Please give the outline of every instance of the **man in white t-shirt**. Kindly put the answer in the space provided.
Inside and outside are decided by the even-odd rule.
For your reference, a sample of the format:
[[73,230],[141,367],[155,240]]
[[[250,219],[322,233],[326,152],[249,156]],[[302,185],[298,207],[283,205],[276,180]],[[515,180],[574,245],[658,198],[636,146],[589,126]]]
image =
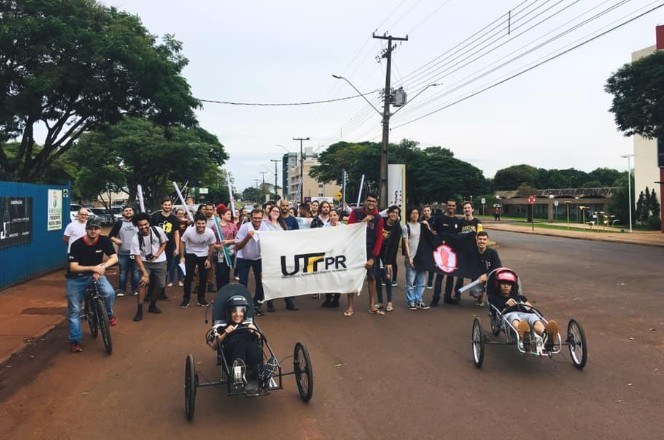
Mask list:
[[180,306],[184,309],[189,306],[191,294],[191,286],[196,268],[198,268],[199,282],[197,294],[198,296],[198,306],[210,306],[205,298],[208,270],[212,265],[212,257],[217,241],[216,237],[213,231],[206,226],[207,221],[204,215],[198,214],[194,219],[195,221],[194,226],[187,229],[181,238],[180,255],[180,261],[185,264],[185,270],[184,293],[182,302]]
[[63,241],[68,244],[67,252],[70,252],[72,243],[78,239],[86,235],[86,225],[89,213],[85,207],[81,207],[78,211],[76,220],[69,223],[65,229],[63,237]]
[[[150,225],[150,216],[146,213],[138,213],[133,217],[132,222],[138,229],[138,233],[133,237],[130,252],[135,259],[141,274],[139,285],[139,290],[137,311],[133,321],[141,321],[143,318],[143,304],[146,294],[148,285],[152,282],[154,285],[154,292],[158,292],[164,287],[166,282],[167,262],[165,251],[168,239],[164,231],[160,227]],[[156,304],[157,300],[156,295],[152,295],[150,299],[149,313],[159,314],[161,311]]]

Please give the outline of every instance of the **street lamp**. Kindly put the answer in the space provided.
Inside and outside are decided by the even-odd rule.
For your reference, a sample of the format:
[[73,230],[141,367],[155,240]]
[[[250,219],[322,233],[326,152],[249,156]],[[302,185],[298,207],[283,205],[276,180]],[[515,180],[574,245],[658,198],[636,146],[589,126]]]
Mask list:
[[[389,67],[388,69],[388,80],[386,84],[384,100],[385,100],[383,112],[379,111],[347,78],[339,75],[331,74],[336,79],[340,79],[345,81],[373,108],[382,118],[382,123],[383,127],[380,160],[379,203],[381,207],[386,207],[387,199],[388,150],[389,136],[389,119],[406,105],[405,104],[398,108],[394,113],[390,113],[389,108],[390,103],[389,77]],[[411,102],[423,92],[430,87],[440,85],[433,82],[425,87],[413,97],[410,101]]]
[[628,209],[629,213],[629,231],[632,232],[632,201],[631,178],[631,158],[634,154],[621,155],[622,158],[627,158],[628,162],[628,195],[629,205]]

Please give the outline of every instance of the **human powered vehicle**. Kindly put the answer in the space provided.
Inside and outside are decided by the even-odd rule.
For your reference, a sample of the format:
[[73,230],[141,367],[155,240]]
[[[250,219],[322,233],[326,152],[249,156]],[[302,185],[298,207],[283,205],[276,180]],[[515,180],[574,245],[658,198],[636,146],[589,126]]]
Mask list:
[[[233,283],[222,287],[217,294],[212,306],[213,323],[206,335],[206,342],[215,348],[216,356],[216,363],[220,370],[220,378],[215,381],[207,381],[202,374],[195,370],[194,355],[188,354],[185,360],[184,383],[185,415],[190,422],[194,416],[197,389],[205,387],[225,387],[229,396],[259,397],[267,395],[274,391],[283,389],[283,377],[291,375],[295,376],[296,385],[301,399],[305,402],[309,402],[313,394],[313,374],[311,360],[306,346],[300,342],[295,343],[293,355],[293,371],[284,371],[284,361],[292,356],[290,356],[278,361],[266,337],[257,324],[249,291],[244,285]],[[262,352],[262,365],[271,365],[268,374],[257,374],[254,379],[246,370],[247,366],[229,359],[225,339],[219,344],[213,343],[217,338],[231,324],[229,308],[238,302],[246,306],[242,322],[235,326],[234,332],[249,333]],[[206,311],[206,324],[208,323]]]
[[[490,301],[486,301],[485,305],[490,321],[490,335],[484,331],[479,316],[474,319],[471,336],[473,361],[476,368],[481,368],[484,358],[487,344],[515,346],[522,356],[541,357],[552,357],[563,351],[563,347],[567,347],[569,351],[573,365],[579,369],[584,369],[588,356],[588,349],[584,330],[580,323],[574,319],[569,320],[564,340],[558,331],[553,334],[539,334],[533,331],[521,337],[518,331],[507,316],[512,312],[520,312],[534,315],[544,326],[548,327],[549,323],[544,317],[542,313],[531,305],[521,301],[511,301],[516,303],[500,310]],[[515,272],[510,269],[502,267],[494,270],[489,274],[486,283],[487,296],[498,295],[499,283],[500,279],[513,280],[517,295],[522,295],[520,279]],[[498,337],[503,333],[503,338]]]

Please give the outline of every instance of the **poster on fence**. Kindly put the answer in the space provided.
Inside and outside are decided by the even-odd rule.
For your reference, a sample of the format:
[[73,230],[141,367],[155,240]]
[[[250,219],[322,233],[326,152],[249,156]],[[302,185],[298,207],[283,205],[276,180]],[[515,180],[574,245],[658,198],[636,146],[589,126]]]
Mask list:
[[0,226],[0,248],[25,243],[30,243],[32,238],[32,197],[0,197],[0,213],[2,222]]
[[47,213],[48,217],[47,222],[47,231],[61,230],[63,225],[62,216],[62,211],[63,206],[62,201],[62,190],[48,189],[48,202]]
[[361,291],[366,273],[366,222],[352,225],[334,227],[287,231],[260,232],[259,236],[262,264],[262,280],[266,300],[291,296],[324,293],[355,293]]

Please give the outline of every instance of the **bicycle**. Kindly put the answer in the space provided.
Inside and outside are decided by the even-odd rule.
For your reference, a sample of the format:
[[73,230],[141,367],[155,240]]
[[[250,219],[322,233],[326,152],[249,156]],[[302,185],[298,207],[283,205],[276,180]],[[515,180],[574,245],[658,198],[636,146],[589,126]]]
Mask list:
[[102,339],[105,350],[108,355],[112,354],[112,342],[111,338],[109,317],[107,311],[104,300],[99,294],[99,288],[97,280],[93,280],[91,284],[85,289],[83,317],[88,323],[93,338],[97,338],[99,332],[101,331]]

